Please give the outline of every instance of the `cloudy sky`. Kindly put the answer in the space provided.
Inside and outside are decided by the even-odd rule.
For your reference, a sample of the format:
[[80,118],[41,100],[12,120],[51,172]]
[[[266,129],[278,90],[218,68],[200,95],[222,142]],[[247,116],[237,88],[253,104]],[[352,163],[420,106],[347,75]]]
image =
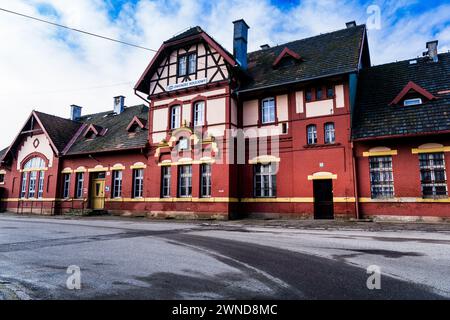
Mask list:
[[[347,21],[356,20],[358,24],[366,23],[370,26],[369,37],[372,62],[377,64],[416,57],[424,52],[426,41],[439,39],[439,52],[450,50],[450,2],[431,0],[425,1],[390,0],[382,1],[345,0],[341,1],[327,0],[312,1],[307,0],[78,0],[0,0],[0,8],[11,10],[158,50],[162,41],[192,26],[199,25],[231,51],[232,47],[232,23],[235,19],[244,18],[251,27],[249,38],[250,51],[266,43],[274,45],[343,28]],[[65,117],[69,117],[69,105],[76,104],[83,106],[83,114],[92,113],[112,109],[113,96],[124,94],[127,98],[127,106],[143,102],[134,96],[132,88],[155,53],[102,40],[54,27],[0,11],[0,149],[10,144],[29,114],[33,109]]]

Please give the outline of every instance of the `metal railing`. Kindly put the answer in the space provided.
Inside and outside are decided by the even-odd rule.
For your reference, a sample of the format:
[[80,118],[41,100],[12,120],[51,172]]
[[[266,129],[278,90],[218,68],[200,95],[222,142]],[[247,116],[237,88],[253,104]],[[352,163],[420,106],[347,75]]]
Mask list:
[[17,204],[16,213],[18,214],[22,214],[26,213],[31,214],[38,214],[42,215],[46,211],[51,215],[58,214],[62,214],[65,210],[72,211],[76,210],[80,210],[82,215],[87,211],[87,199],[83,198],[84,199],[72,199],[56,201],[45,201],[37,199],[20,199]]

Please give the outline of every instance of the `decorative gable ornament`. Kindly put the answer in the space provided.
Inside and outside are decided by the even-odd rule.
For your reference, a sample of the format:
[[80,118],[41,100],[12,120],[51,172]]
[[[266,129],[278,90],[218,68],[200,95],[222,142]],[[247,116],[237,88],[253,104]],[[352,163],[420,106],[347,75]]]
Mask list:
[[430,92],[411,81],[408,82],[408,83],[402,90],[389,105],[391,106],[394,105],[398,105],[405,97],[410,91],[415,91],[415,92],[428,100],[433,100],[437,99],[437,97],[430,93]]
[[287,47],[285,47],[275,60],[273,64],[273,67],[276,68],[279,64],[285,57],[289,57],[294,59],[298,61],[303,61],[303,58],[298,54],[293,51]]

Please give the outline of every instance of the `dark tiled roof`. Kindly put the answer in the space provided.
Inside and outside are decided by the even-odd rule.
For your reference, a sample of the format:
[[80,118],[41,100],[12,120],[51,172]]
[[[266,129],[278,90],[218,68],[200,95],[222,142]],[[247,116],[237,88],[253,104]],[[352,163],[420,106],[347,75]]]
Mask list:
[[198,26],[194,27],[193,27],[175,36],[164,42],[165,43],[167,43],[175,41],[188,37],[196,35],[201,33],[204,31]]
[[[427,58],[417,58],[417,64],[410,64],[409,61],[404,61],[377,66],[362,70],[360,75],[357,104],[353,121],[353,138],[357,139],[384,136],[423,133],[450,130],[450,94],[443,95],[438,92],[450,89],[450,53],[440,54],[438,63],[433,63]],[[403,107],[405,106],[389,105],[408,83],[410,80],[439,98],[435,100],[427,101],[422,105]]]
[[[72,155],[82,153],[91,153],[139,148],[143,148],[147,145],[148,137],[148,130],[138,128],[135,134],[129,134],[126,129],[135,116],[148,121],[148,108],[144,105],[137,105],[139,106],[126,107],[123,113],[117,116],[113,111],[84,116],[78,120],[85,125],[74,143],[65,154]],[[102,136],[97,136],[93,139],[89,140],[84,137],[85,132],[91,123],[108,131]]]
[[[268,86],[275,86],[293,82],[299,82],[315,78],[355,71],[358,69],[359,60],[365,33],[365,25],[358,26],[337,31],[288,43],[271,48],[254,52],[248,54],[248,70],[251,80],[240,89],[245,90],[262,88]],[[274,68],[273,64],[285,47],[300,55],[303,61],[287,64]]]
[[35,111],[36,115],[42,123],[50,138],[59,152],[62,152],[74,135],[78,130],[82,124],[70,120],[47,114],[41,112]]
[[0,151],[0,162],[3,158],[3,157],[9,148],[8,147]]

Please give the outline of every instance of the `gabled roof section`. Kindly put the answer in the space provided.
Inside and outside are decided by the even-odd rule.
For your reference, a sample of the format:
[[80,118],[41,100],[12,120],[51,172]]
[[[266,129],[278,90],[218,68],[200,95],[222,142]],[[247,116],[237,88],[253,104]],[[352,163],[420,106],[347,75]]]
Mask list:
[[[435,63],[430,61],[428,57],[414,59],[416,63],[412,63],[408,60],[381,65],[362,70],[359,77],[357,99],[353,121],[352,135],[354,139],[370,139],[382,137],[411,135],[450,132],[450,53],[439,54],[439,62]],[[410,106],[406,108],[392,107],[389,103],[403,90],[409,81],[413,82],[438,99],[425,100],[421,105]]]
[[277,67],[281,60],[286,57],[290,57],[298,61],[303,60],[300,55],[291,50],[287,47],[285,47],[274,62],[273,65],[273,67]]
[[[358,26],[349,28],[312,37],[287,43],[274,47],[249,53],[248,56],[248,73],[251,80],[244,84],[239,91],[240,92],[259,90],[270,87],[282,86],[287,84],[303,82],[315,79],[354,72],[357,72],[362,64],[370,64],[370,58],[368,54],[365,25]],[[304,60],[303,62],[277,68],[273,68],[273,63],[282,53],[286,48],[295,53],[299,53]]]
[[408,83],[389,105],[396,105],[412,90],[429,100],[437,99],[435,96],[415,83],[411,81],[408,82]]
[[[144,105],[136,105],[138,106],[126,107],[120,115],[110,111],[84,116],[77,120],[83,124],[82,129],[78,131],[70,145],[65,151],[64,155],[93,154],[103,152],[114,152],[118,151],[145,148],[148,142],[148,131],[144,130],[138,131],[132,135],[128,134],[127,129],[130,124],[135,118],[142,119],[141,121],[148,121],[148,115],[149,109]],[[95,139],[87,139],[84,134],[88,129],[99,132]]]
[[186,42],[199,40],[205,42],[217,51],[224,59],[228,63],[233,67],[238,65],[238,64],[233,55],[229,52],[197,25],[196,26],[164,42],[155,55],[134,88],[137,91],[147,94],[149,94],[149,83],[151,75],[155,72],[155,68],[157,68],[165,56],[165,55],[169,53],[172,48],[179,46]]
[[145,129],[145,128],[147,124],[147,120],[145,119],[140,118],[136,116],[135,116],[130,123],[126,129],[129,133],[134,126],[137,126],[141,128],[141,129]]

